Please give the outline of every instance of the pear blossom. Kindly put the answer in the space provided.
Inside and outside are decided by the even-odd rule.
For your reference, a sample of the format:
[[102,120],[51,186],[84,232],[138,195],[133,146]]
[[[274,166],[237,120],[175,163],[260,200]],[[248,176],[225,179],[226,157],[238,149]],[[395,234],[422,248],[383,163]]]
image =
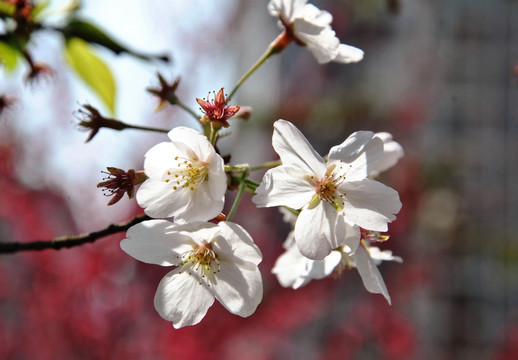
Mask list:
[[154,303],[156,311],[165,319],[172,322],[175,328],[194,325],[200,322],[216,298],[229,312],[246,318],[254,313],[262,298],[263,291],[261,275],[257,265],[262,261],[262,255],[250,236],[242,227],[234,223],[222,221],[217,224],[205,222],[196,222],[185,224],[172,223],[166,220],[148,220],[133,226],[127,231],[127,238],[120,242],[121,249],[139,261],[164,266],[176,267],[162,279],[155,294]]
[[340,40],[336,36],[330,25],[332,21],[332,16],[329,12],[322,10],[311,4],[307,4],[307,0],[271,0],[268,5],[268,10],[271,16],[279,18],[279,27],[285,30],[288,35],[301,45],[307,47],[312,53],[320,64],[327,63],[331,61],[341,63],[352,63],[361,61],[363,58],[363,51],[355,47],[344,44],[340,44]]
[[223,160],[204,135],[195,130],[184,127],[177,127],[168,133],[171,142],[162,142],[151,148],[145,155],[144,171],[148,178],[140,187],[136,195],[137,202],[144,208],[147,215],[156,218],[163,218],[174,217],[176,222],[199,221],[205,221],[214,218],[222,211],[224,204],[224,197],[227,186],[227,182]]
[[259,207],[285,206],[301,210],[294,227],[294,238],[300,252],[305,256],[314,260],[322,260],[334,249],[346,244],[354,253],[361,238],[359,227],[375,231],[387,231],[387,223],[394,220],[401,207],[398,192],[376,181],[366,178],[371,170],[375,168],[383,153],[383,142],[371,132],[367,131],[354,132],[342,144],[332,147],[326,161],[313,149],[307,140],[293,124],[284,120],[279,120],[274,123],[273,146],[280,157],[282,165],[267,171],[252,200]]
[[384,146],[383,150],[383,154],[380,160],[374,169],[373,168],[369,174],[370,178],[377,177],[380,173],[385,171],[394,166],[404,155],[404,150],[400,144],[393,140],[392,134],[385,132],[381,132],[373,134],[382,140]]

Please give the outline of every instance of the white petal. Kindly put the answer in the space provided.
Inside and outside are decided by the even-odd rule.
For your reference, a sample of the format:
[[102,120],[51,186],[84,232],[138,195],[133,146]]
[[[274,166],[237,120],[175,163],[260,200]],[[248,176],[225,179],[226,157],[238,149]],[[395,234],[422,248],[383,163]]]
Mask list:
[[211,198],[209,183],[205,181],[197,186],[194,190],[186,189],[178,189],[190,192],[191,195],[188,200],[188,205],[184,208],[182,212],[178,212],[175,216],[175,221],[185,222],[200,221],[207,221],[212,219],[219,215],[223,209],[224,205],[224,194],[222,194],[221,198],[217,200]]
[[220,155],[215,153],[208,159],[209,163],[208,182],[210,190],[210,197],[215,201],[223,201],[227,187],[227,176],[224,169],[224,162]]
[[232,313],[243,317],[247,317],[254,313],[263,296],[263,287],[261,275],[257,266],[252,267],[251,269],[238,266],[232,262],[221,261],[220,271],[217,274],[217,280],[212,290],[215,292],[216,297],[220,303]]
[[286,206],[295,209],[299,209],[308,204],[315,192],[315,188],[309,181],[305,179],[305,174],[296,168],[284,166],[280,166],[267,171],[262,180],[260,185],[256,190],[256,194],[251,200],[259,207]]
[[398,213],[402,206],[397,191],[376,181],[367,179],[361,181],[349,183],[345,183],[339,189],[346,193],[344,211],[345,216],[348,221],[361,227],[368,230],[381,231],[387,231],[388,228],[387,223],[392,221],[396,218],[394,214]]
[[323,27],[315,23],[310,23],[303,19],[297,18],[294,22],[294,32],[296,37],[303,42],[316,58],[319,64],[328,63],[337,57],[339,53],[338,47],[339,49],[340,42],[335,33],[330,26]]
[[296,221],[298,214],[299,213],[296,214],[291,210],[285,207],[279,207],[279,211],[283,216],[283,221],[290,224],[290,225],[294,225]]
[[127,232],[127,238],[122,240],[120,244],[121,249],[131,256],[138,260],[143,262],[165,266],[177,265],[179,262],[179,255],[190,248],[193,243],[190,237],[179,234],[167,234],[174,230],[174,224],[165,220],[149,220],[135,225],[129,228]]
[[272,273],[275,274],[281,286],[296,289],[308,283],[311,279],[305,277],[306,272],[307,274],[308,263],[314,261],[307,258],[302,255],[295,244],[282,254],[277,259],[272,269]]
[[375,138],[373,133],[369,131],[360,131],[352,134],[341,144],[331,148],[329,154],[329,162],[341,162],[343,169],[340,173],[344,176],[348,182],[361,180],[367,177],[370,171],[375,168],[382,156],[383,152],[383,143],[380,138]]
[[164,174],[167,169],[172,168],[176,166],[176,161],[174,160],[176,147],[172,143],[168,142],[164,142],[158,144],[154,146],[146,152],[145,156],[144,165],[144,172],[149,178],[157,180],[161,180]]
[[301,169],[305,174],[313,174],[321,177],[325,172],[326,167],[322,158],[316,152],[301,132],[290,122],[281,119],[274,123],[274,133],[272,139],[273,146],[275,150],[279,155],[284,166],[290,166]]
[[355,252],[352,256],[354,257],[358,271],[362,279],[362,281],[365,287],[369,292],[382,294],[387,300],[390,305],[391,303],[391,299],[382,277],[377,267],[367,251],[363,246],[359,246]]
[[[294,231],[291,231],[287,236],[284,242],[283,241],[282,247],[287,250],[294,246],[296,247],[296,245],[294,235]],[[294,226],[294,223],[293,224]]]
[[250,236],[241,226],[230,222],[221,222],[216,225],[207,226],[205,233],[199,231],[191,234],[199,241],[212,242],[212,248],[216,255],[219,263],[218,270],[214,275],[214,279],[210,290],[222,304],[233,313],[245,317],[251,315],[255,310],[262,298],[262,279],[257,266],[262,261],[262,255]]
[[390,250],[385,250],[381,251],[379,248],[370,246],[368,249],[371,257],[375,262],[377,266],[378,265],[383,261],[394,261],[400,263],[404,262],[402,258],[398,256],[394,256],[392,251]]
[[[205,136],[195,130],[184,127],[179,127],[171,130],[168,134],[172,142],[158,144],[148,151],[144,165],[145,171],[149,178],[143,183],[137,192],[137,201],[141,207],[145,208],[145,213],[152,217],[168,217],[179,216],[179,221],[189,221],[208,220],[218,215],[222,208],[226,189],[226,176],[222,159],[216,152]],[[167,171],[180,167],[179,161],[197,163],[202,162],[208,164],[209,170],[207,179],[200,184],[206,188],[200,190],[202,194],[196,194],[199,185],[192,191],[179,185],[176,191],[174,184],[165,182],[164,177]],[[198,207],[203,207],[205,211],[198,211]],[[199,202],[193,205],[192,201]]]
[[377,133],[373,136],[381,138],[384,145],[383,153],[382,157],[374,169],[370,171],[369,176],[374,177],[378,175],[382,172],[387,170],[393,166],[398,162],[400,158],[404,156],[404,151],[401,145],[395,141],[392,140],[392,134],[385,132]]
[[212,240],[213,238],[217,236],[219,230],[217,225],[209,222],[201,221],[203,222],[192,222],[188,223],[180,224],[175,223],[173,227],[169,230],[169,233],[176,233],[187,236],[191,239],[192,243],[200,245],[202,244],[206,244]]
[[347,223],[342,212],[338,214],[335,230],[336,237],[336,241],[338,246],[347,246],[353,251],[357,248],[360,243],[361,237],[361,232],[358,226]]
[[[178,127],[171,130],[168,135],[172,142],[179,148],[190,149],[191,153],[189,154],[185,153],[185,155],[190,155],[189,158],[199,161],[205,161],[216,152],[206,137],[199,132],[193,129],[185,127]],[[192,155],[195,155],[194,159]]]
[[341,262],[342,254],[338,251],[331,251],[331,253],[322,260],[318,261],[314,260],[308,264],[308,270],[305,276],[311,279],[321,279],[330,275],[338,264]]
[[270,15],[275,17],[279,17],[283,14],[280,11],[282,3],[282,0],[270,0],[270,1],[267,6],[267,9]]
[[[253,241],[253,240],[246,230],[239,225],[231,222],[225,221],[218,223],[219,234],[225,239],[225,243],[230,246],[227,248],[220,247],[221,250],[218,250],[218,255],[228,256],[231,255],[243,261],[249,262],[257,266],[262,260],[262,255],[259,249]],[[216,245],[216,247],[220,245],[219,241]]]
[[317,7],[312,4],[307,4],[302,8],[298,15],[298,16],[302,18],[306,21],[322,27],[325,27],[330,25],[333,19],[331,14],[325,10],[321,10]]
[[179,274],[179,269],[175,269],[167,274],[161,281],[156,292],[154,300],[155,308],[162,318],[173,322],[174,328],[180,328],[186,326],[195,325],[201,321],[209,308],[214,303],[214,297],[207,289],[204,285],[199,285],[198,281],[191,275],[185,272]]
[[336,57],[332,61],[334,62],[346,64],[350,63],[354,63],[358,62],[362,60],[364,56],[364,52],[360,49],[349,45],[344,44],[340,44],[338,48],[338,53]]
[[282,17],[287,23],[291,23],[297,14],[299,14],[302,10],[307,1],[308,0],[271,0],[267,7],[270,15],[281,18]]
[[162,181],[151,179],[148,179],[141,185],[136,194],[136,199],[138,203],[145,211],[145,213],[151,217],[160,218],[165,218],[174,216],[184,211],[189,201],[189,189],[181,188],[177,190],[174,190],[171,185]]
[[338,212],[333,206],[324,201],[320,201],[318,205],[311,209],[303,209],[299,215],[294,230],[295,240],[300,252],[305,256],[313,260],[322,260],[334,249],[339,246],[336,241],[335,230]]

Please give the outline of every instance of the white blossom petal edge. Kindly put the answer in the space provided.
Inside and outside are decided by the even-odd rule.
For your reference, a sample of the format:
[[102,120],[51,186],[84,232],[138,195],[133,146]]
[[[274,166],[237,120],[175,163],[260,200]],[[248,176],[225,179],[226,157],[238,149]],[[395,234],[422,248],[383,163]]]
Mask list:
[[384,146],[383,150],[383,154],[380,160],[375,168],[369,173],[369,177],[374,177],[394,166],[404,155],[404,151],[402,146],[397,142],[393,140],[392,134],[385,132],[381,132],[373,134],[382,140]]
[[356,225],[368,230],[387,231],[387,223],[394,220],[401,207],[398,192],[378,182],[367,178],[368,174],[377,164],[383,153],[383,142],[370,131],[355,132],[341,144],[331,148],[327,163],[316,153],[307,140],[293,124],[284,120],[279,120],[274,123],[273,146],[280,157],[283,165],[267,171],[253,198],[254,203],[259,207],[286,206],[295,209],[302,209],[295,224],[294,231],[295,242],[303,255],[314,260],[322,260],[334,249],[343,245],[349,246],[353,252],[360,242],[360,231]]
[[175,222],[204,221],[214,218],[222,211],[224,204],[224,197],[227,186],[223,160],[210,143],[207,138],[197,131],[186,127],[176,127],[168,133],[171,142],[160,143],[151,148],[145,155],[144,170],[148,178],[137,191],[136,198],[140,206],[144,208],[147,215],[156,218],[164,218],[175,217]]
[[257,265],[262,261],[262,255],[250,236],[241,226],[230,222],[221,222],[217,224],[202,222],[196,222],[185,224],[178,224],[163,220],[149,220],[133,226],[127,231],[127,238],[121,241],[120,245],[123,251],[138,260],[148,263],[164,266],[177,266],[161,280],[154,298],[155,309],[164,319],[172,321],[175,328],[194,325],[201,321],[216,298],[229,312],[246,318],[254,313],[262,298],[263,292],[262,278]]
[[307,4],[307,0],[271,0],[268,5],[268,11],[273,16],[279,18],[279,26],[293,36],[298,43],[307,47],[312,53],[320,64],[327,63],[331,61],[345,64],[350,63],[358,62],[362,60],[364,54],[362,50],[352,46],[341,44],[330,25],[332,21],[332,16],[329,12],[321,10],[311,4]]
[[[322,260],[311,260],[302,255],[294,244],[286,246],[286,251],[279,256],[271,272],[276,275],[279,282],[283,287],[289,287],[297,289],[307,284],[312,280],[322,279],[328,276],[336,277],[340,277],[345,269],[357,268],[365,287],[369,292],[382,294],[390,304],[391,300],[382,277],[377,267],[382,261],[389,261],[402,262],[401,258],[393,255],[390,250],[381,251],[378,247],[370,247],[363,241],[363,245],[358,247],[354,253],[345,245],[334,250]],[[290,237],[294,235],[291,232],[285,243],[291,243]]]

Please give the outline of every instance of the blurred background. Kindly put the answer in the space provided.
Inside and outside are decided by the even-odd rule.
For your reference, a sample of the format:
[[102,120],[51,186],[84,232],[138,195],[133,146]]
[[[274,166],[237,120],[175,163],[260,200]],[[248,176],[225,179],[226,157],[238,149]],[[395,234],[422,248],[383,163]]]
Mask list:
[[[137,262],[119,249],[124,232],[72,249],[0,255],[0,359],[13,359],[267,359],[515,359],[518,352],[518,161],[518,2],[510,0],[342,0],[313,2],[333,15],[333,28],[342,42],[365,50],[365,59],[361,63],[319,65],[309,51],[293,44],[262,66],[240,89],[231,104],[253,106],[253,115],[248,121],[232,120],[231,134],[220,141],[221,153],[232,154],[231,163],[258,163],[276,158],[271,145],[272,123],[281,117],[297,125],[321,155],[356,130],[389,131],[405,149],[405,157],[380,180],[399,191],[404,208],[389,228],[390,240],[382,245],[404,259],[404,264],[384,263],[379,267],[392,298],[392,307],[380,296],[366,292],[355,269],[336,279],[317,280],[296,291],[282,288],[270,272],[289,229],[276,209],[256,209],[246,194],[234,219],[247,229],[263,252],[264,299],[255,314],[245,320],[231,314],[216,302],[199,325],[176,330],[153,310],[154,291],[168,269]],[[40,31],[30,42],[31,56],[52,68],[52,74],[27,85],[23,80],[30,68],[23,64],[10,73],[0,74],[0,94],[15,100],[0,113],[0,242],[43,240],[62,235],[94,231],[142,212],[134,201],[126,197],[112,207],[96,186],[106,166],[141,169],[145,152],[156,143],[167,139],[165,135],[128,130],[118,132],[103,128],[88,144],[73,112],[87,102],[108,116],[110,112],[66,64],[63,57],[63,39],[54,31]],[[166,128],[182,125],[200,127],[186,111],[169,105],[155,113],[158,100],[144,89],[158,85],[155,73],[159,71],[169,80],[182,77],[176,94],[190,107],[198,109],[195,99],[225,86],[227,92],[281,31],[266,10],[267,1],[203,1],[84,0],[78,13],[130,48],[150,54],[169,54],[172,62],[144,61],[123,53],[118,56],[98,46],[97,53],[111,68],[118,89],[113,117],[130,123]],[[67,1],[51,1],[48,22],[59,27]],[[260,182],[261,173],[251,177]]]

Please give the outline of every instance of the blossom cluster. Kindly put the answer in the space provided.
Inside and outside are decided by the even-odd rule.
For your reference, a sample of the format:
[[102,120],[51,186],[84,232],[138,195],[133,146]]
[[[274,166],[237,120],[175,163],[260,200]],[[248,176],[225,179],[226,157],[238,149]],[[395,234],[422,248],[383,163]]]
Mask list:
[[[168,132],[169,141],[157,144],[145,154],[144,167],[145,178],[136,193],[136,201],[152,219],[132,226],[120,244],[123,251],[140,261],[173,268],[160,282],[154,300],[155,309],[163,318],[173,322],[175,328],[198,324],[216,299],[233,314],[246,317],[254,313],[263,297],[262,277],[258,267],[262,259],[261,252],[246,229],[231,221],[244,189],[254,193],[252,200],[257,207],[279,207],[285,219],[294,227],[283,244],[285,251],[277,260],[272,270],[281,285],[297,289],[311,281],[329,276],[339,277],[345,269],[357,268],[367,291],[382,294],[390,304],[390,296],[376,265],[383,261],[403,261],[388,250],[380,250],[375,243],[387,240],[388,223],[394,221],[401,207],[398,192],[373,179],[379,174],[394,165],[403,154],[402,147],[387,133],[359,131],[352,134],[323,157],[318,154],[304,136],[291,122],[281,119],[274,122],[272,144],[281,161],[268,163],[269,168],[259,184],[248,178],[251,167],[247,165],[228,165],[216,149],[218,129],[231,126],[228,121],[241,107],[229,105],[230,100],[221,89],[212,101],[197,99],[204,114],[199,122],[208,130],[203,133],[186,127],[177,127]],[[340,43],[331,27],[332,16],[303,0],[271,0],[268,5],[268,12],[277,18],[283,33],[273,42],[264,58],[280,51],[292,41],[309,49],[319,63],[336,62],[344,63],[359,62],[364,56],[360,49]],[[227,190],[235,188],[238,183],[238,195],[229,213],[223,214]],[[125,192],[132,195],[131,189],[116,192],[119,199]],[[115,176],[120,174],[110,171]]]

